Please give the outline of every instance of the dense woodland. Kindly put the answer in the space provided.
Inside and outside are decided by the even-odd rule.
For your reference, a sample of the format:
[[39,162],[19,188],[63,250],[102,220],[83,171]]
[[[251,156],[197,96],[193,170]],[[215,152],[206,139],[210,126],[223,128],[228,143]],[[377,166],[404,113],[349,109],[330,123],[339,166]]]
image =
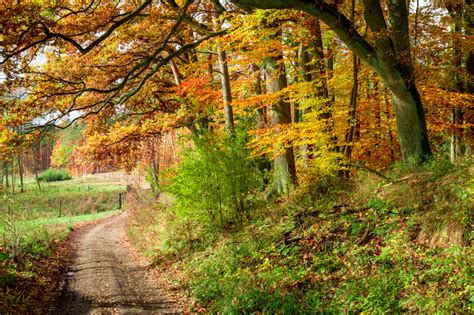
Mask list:
[[[0,6],[1,95],[0,104],[0,190],[9,191],[15,178],[34,176],[51,166],[81,174],[115,170],[143,172],[152,187],[152,196],[135,195],[130,234],[140,249],[159,248],[151,257],[168,268],[186,270],[179,281],[191,290],[201,311],[235,312],[280,311],[286,313],[323,311],[466,312],[472,309],[472,286],[467,279],[468,268],[460,262],[472,262],[472,150],[474,135],[474,36],[474,7],[471,0],[333,0],[202,0],[78,1],[41,0],[33,1],[4,1]],[[431,272],[438,255],[453,255],[457,270],[434,276]],[[173,205],[162,205],[156,198],[161,192],[174,197]],[[411,254],[407,269],[401,268],[407,252]],[[258,280],[250,275],[254,271],[263,275]],[[447,284],[433,289],[436,280]],[[417,269],[426,270],[429,275],[420,275]],[[424,223],[438,221],[436,228]],[[248,293],[241,285],[249,281]],[[219,281],[226,276],[230,285]],[[214,261],[202,257],[206,252]],[[225,253],[235,253],[231,260]]]

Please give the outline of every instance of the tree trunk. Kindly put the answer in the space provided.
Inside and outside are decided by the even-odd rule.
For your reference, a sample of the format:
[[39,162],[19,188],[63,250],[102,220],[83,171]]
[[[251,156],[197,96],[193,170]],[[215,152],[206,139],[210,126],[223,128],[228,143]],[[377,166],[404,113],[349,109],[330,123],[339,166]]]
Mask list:
[[463,111],[458,107],[452,109],[452,122],[456,128],[451,131],[450,152],[450,160],[453,164],[458,162],[462,157],[462,132],[463,118]]
[[327,83],[327,75],[325,61],[323,41],[322,36],[322,32],[319,19],[315,19],[314,23],[314,28],[313,33],[314,39],[313,43],[314,47],[314,52],[313,61],[315,65],[316,70],[319,75],[320,84],[318,84],[317,96],[325,100],[323,103],[324,108],[322,112],[322,118],[328,119],[332,117],[332,105],[329,101],[329,95]]
[[[291,188],[297,184],[295,160],[293,147],[285,147],[283,154],[276,157],[274,161],[274,169],[273,182],[276,192],[282,195],[287,194]],[[267,57],[264,63],[264,68],[266,76],[268,93],[275,93],[280,91],[287,87],[287,83],[285,66],[283,62],[283,57],[281,52],[275,56]],[[283,99],[279,99],[278,101],[270,106],[271,124],[273,126],[291,124],[291,105]],[[278,32],[277,37],[281,37],[281,32]]]
[[152,170],[151,170],[154,183],[154,185],[152,185],[152,189],[155,196],[158,196],[160,192],[159,189],[159,179],[160,163],[159,159],[160,155],[160,149],[159,151],[160,145],[160,140],[158,138],[158,148],[159,149],[155,150],[155,145],[153,142],[152,149]]
[[390,160],[392,163],[395,162],[395,152],[394,147],[395,143],[392,130],[390,108],[391,105],[389,99],[388,92],[387,88],[384,88],[383,95],[383,97],[385,105],[385,109],[384,111],[387,122],[388,130],[387,135],[389,139]]
[[[311,70],[310,63],[310,59],[307,46],[305,43],[301,43],[299,51],[299,62],[301,70],[301,75],[302,79],[306,82],[311,82],[312,80]],[[313,148],[308,144],[303,144],[301,149],[302,151],[302,155],[303,169],[307,169],[309,162],[311,152]],[[307,106],[303,106],[302,113],[302,120],[304,121],[306,120],[306,116],[310,113],[311,109]]]
[[399,140],[402,157],[405,163],[410,163],[417,164],[425,160],[426,157],[431,153],[429,144],[425,118],[421,100],[417,90],[414,88],[405,92],[407,93],[400,96],[393,94],[393,99]]
[[[454,53],[453,68],[451,72],[452,82],[453,86],[448,87],[452,90],[463,93],[469,89],[469,80],[466,80],[469,76],[468,70],[464,78],[461,73],[463,72],[462,65],[463,57],[461,37],[464,29],[466,35],[472,35],[472,20],[470,24],[469,22],[472,18],[469,6],[471,1],[464,1],[458,0],[456,1],[445,1],[445,5],[453,21],[454,27],[454,34],[452,43]],[[450,150],[450,159],[452,163],[456,163],[462,158],[463,152],[463,135],[464,113],[462,109],[458,107],[454,107],[452,110],[452,117],[453,129],[451,133]],[[470,48],[466,61],[466,66],[468,66],[470,56],[474,53]],[[466,140],[466,147],[468,147],[470,140]]]
[[23,171],[23,164],[21,151],[18,155],[17,159],[18,163],[18,167],[20,180],[20,192],[22,193],[24,192],[24,188]]
[[[353,144],[356,131],[357,121],[356,113],[357,111],[358,86],[358,60],[357,56],[353,53],[353,85],[351,94],[349,116],[348,122],[349,124],[349,128],[346,134],[346,141],[343,152],[343,155],[346,162],[350,162],[352,151]],[[342,173],[343,177],[349,177],[349,170],[345,169]]]
[[[332,144],[337,152],[336,143],[336,139],[332,134],[334,126],[332,118],[333,104],[334,100],[329,97],[329,92],[327,82],[329,69],[326,66],[325,60],[327,59],[332,72],[333,65],[331,49],[328,48],[329,55],[325,59],[321,27],[319,18],[314,18],[307,24],[312,36],[309,46],[301,45],[300,52],[301,55],[300,60],[303,80],[308,82],[317,80],[317,88],[314,96],[320,100],[320,105],[317,109],[319,113],[319,119],[324,122],[325,128],[321,131],[328,135]],[[302,149],[303,161],[303,166],[307,167],[308,162],[311,158],[312,147],[309,145],[304,145]],[[306,107],[303,111],[303,117],[314,109]],[[310,46],[312,49],[312,53],[307,52]]]
[[[261,69],[256,64],[252,65],[252,69],[254,72],[255,79],[254,77],[253,91],[254,95],[258,96],[263,94],[262,88]],[[266,107],[261,104],[259,104],[257,111],[257,127],[258,129],[262,129],[266,127],[267,125],[267,114]]]
[[[465,62],[466,73],[465,78],[465,82],[464,84],[466,92],[471,94],[474,93],[474,50],[469,48],[469,51],[465,57],[466,61]],[[472,37],[474,34],[473,30],[474,28],[474,9],[472,0],[465,0],[464,3],[464,17],[465,35]],[[470,140],[466,141],[466,145],[465,152],[466,156],[471,156],[473,152],[472,153],[472,148],[474,136],[474,127],[470,127],[465,130],[465,133]],[[469,108],[470,114],[465,116],[466,124],[474,125],[474,107],[472,106]]]
[[[352,53],[353,73],[353,84],[351,93],[350,104],[349,117],[348,121],[349,125],[349,128],[346,134],[346,140],[343,151],[343,155],[346,163],[350,163],[351,156],[354,139],[356,131],[357,121],[356,113],[357,109],[358,87],[359,84],[358,81],[359,61],[355,53]],[[351,9],[351,24],[355,27],[354,21],[355,9],[355,0],[352,0]],[[345,177],[349,177],[349,168],[345,168],[338,174]]]
[[175,80],[176,85],[179,86],[181,83],[181,76],[178,69],[176,64],[174,60],[172,58],[170,61],[170,66],[172,70],[173,76]]
[[14,157],[12,157],[11,170],[11,191],[13,195],[15,192],[15,174],[14,161]]
[[222,88],[224,107],[225,127],[229,135],[233,135],[235,130],[234,124],[233,109],[231,104],[232,102],[232,96],[231,92],[230,81],[226,53],[220,44],[217,47],[219,68]]
[[1,193],[4,189],[4,185],[3,172],[3,160],[0,165],[0,191]]
[[38,169],[39,153],[39,149],[40,145],[38,144],[34,146],[32,150],[33,156],[33,173],[34,171],[35,178],[39,191],[42,192],[42,189],[41,184],[38,177]]
[[8,162],[6,161],[4,161],[3,165],[4,171],[3,173],[5,177],[5,186],[7,189],[10,188],[9,179],[9,173]]
[[[418,164],[424,161],[431,154],[423,106],[415,82],[410,49],[410,43],[408,29],[408,10],[405,0],[388,0],[388,21],[393,32],[389,32],[379,0],[364,0],[365,16],[368,26],[374,35],[377,49],[377,62],[370,64],[381,77],[386,85],[392,92],[398,133],[401,152],[403,161],[410,164]],[[363,55],[362,59],[370,57]]]

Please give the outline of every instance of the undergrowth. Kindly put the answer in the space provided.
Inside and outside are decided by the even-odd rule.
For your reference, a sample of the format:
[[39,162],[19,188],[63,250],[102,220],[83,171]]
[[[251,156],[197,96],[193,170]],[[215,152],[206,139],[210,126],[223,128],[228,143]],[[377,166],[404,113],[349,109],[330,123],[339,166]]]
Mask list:
[[472,194],[474,187],[471,168],[467,165],[449,166],[434,163],[422,169],[414,170],[393,169],[390,175],[395,181],[389,182],[361,173],[353,180],[345,181],[329,176],[302,187],[288,198],[280,200],[266,199],[264,192],[252,201],[252,211],[246,220],[228,226],[224,229],[216,230],[194,227],[189,235],[189,227],[178,222],[172,207],[156,204],[151,197],[145,205],[142,197],[137,198],[131,210],[133,220],[129,228],[129,238],[168,276],[168,280],[187,289],[197,302],[193,310],[217,313],[343,313],[347,312],[384,313],[468,313],[473,311],[474,289],[472,282],[473,263],[472,240]]

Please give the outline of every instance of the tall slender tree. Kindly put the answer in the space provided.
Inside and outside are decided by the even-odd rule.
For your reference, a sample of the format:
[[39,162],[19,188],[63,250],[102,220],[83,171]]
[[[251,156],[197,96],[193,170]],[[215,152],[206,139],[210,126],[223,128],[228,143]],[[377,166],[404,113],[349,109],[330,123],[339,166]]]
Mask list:
[[[291,187],[297,185],[296,168],[294,150],[292,146],[287,146],[283,148],[283,153],[277,156],[274,160],[274,169],[273,184],[276,191],[280,194],[287,194]],[[286,88],[288,84],[287,83],[285,64],[283,62],[283,57],[281,49],[277,47],[280,51],[272,52],[264,61],[264,68],[266,80],[267,93],[277,93]],[[271,125],[277,127],[281,125],[291,124],[292,120],[291,113],[291,105],[283,97],[279,97],[270,107]],[[271,38],[281,40],[281,27],[275,22],[270,25],[264,22],[265,27],[269,27],[275,30]]]

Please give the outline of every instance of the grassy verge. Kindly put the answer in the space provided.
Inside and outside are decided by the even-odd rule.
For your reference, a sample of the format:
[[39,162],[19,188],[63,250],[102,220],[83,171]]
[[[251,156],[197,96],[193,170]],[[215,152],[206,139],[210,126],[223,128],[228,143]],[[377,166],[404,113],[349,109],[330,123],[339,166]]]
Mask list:
[[471,166],[448,167],[436,165],[430,168],[408,172],[395,171],[392,176],[400,181],[390,184],[365,175],[346,183],[333,178],[322,178],[316,184],[301,189],[288,199],[279,201],[263,200],[255,203],[248,220],[219,231],[188,229],[186,224],[176,223],[172,209],[158,206],[151,201],[147,206],[137,204],[129,230],[129,236],[136,246],[158,266],[173,283],[187,289],[197,302],[194,310],[221,313],[342,313],[347,312],[392,313],[470,313],[474,302],[472,235],[472,194],[474,187]]

